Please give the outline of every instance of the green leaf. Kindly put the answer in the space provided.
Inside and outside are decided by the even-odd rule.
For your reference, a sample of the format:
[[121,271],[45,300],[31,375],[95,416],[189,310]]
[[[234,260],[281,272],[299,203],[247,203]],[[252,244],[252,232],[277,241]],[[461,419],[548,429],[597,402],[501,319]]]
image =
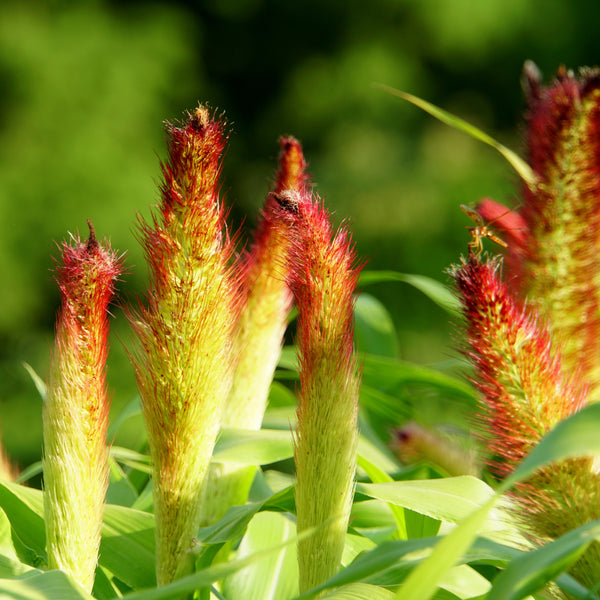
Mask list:
[[363,382],[359,395],[359,402],[360,406],[366,408],[370,413],[384,417],[391,423],[397,423],[405,421],[411,414],[410,408],[407,403],[399,401],[398,397],[379,390]]
[[436,304],[449,313],[454,316],[460,313],[460,304],[457,298],[448,287],[436,280],[422,275],[414,274],[405,274],[393,271],[365,271],[361,273],[359,280],[359,285],[364,286],[382,282],[402,282],[411,285],[420,291]]
[[381,84],[376,84],[376,87],[409,102],[428,113],[442,122],[490,146],[499,152],[509,163],[533,192],[537,189],[538,179],[533,170],[527,163],[514,152],[490,136],[466,121],[420,98],[406,92]]
[[32,567],[21,562],[13,543],[12,536],[11,524],[3,510],[0,510],[0,577],[9,578],[21,575],[31,570]]
[[432,547],[439,538],[420,539],[382,542],[372,550],[358,556],[352,563],[332,577],[328,581],[309,592],[300,595],[297,599],[313,598],[315,593],[328,589],[339,587],[368,579],[382,579],[386,572],[392,569],[397,570],[399,566],[407,571],[415,563],[413,558],[406,559],[404,557],[425,551]]
[[571,566],[581,555],[592,541],[600,539],[600,521],[596,520],[588,523],[568,533],[557,540],[549,543],[538,549],[528,552],[510,562],[505,570],[500,573],[495,579],[487,600],[519,600],[539,590],[547,583]]
[[401,384],[421,384],[436,388],[445,394],[467,400],[471,403],[475,401],[477,397],[474,388],[465,381],[436,370],[391,358],[366,354],[362,356],[362,373],[365,383],[376,387],[393,386]]
[[268,407],[271,409],[281,407],[296,407],[296,398],[293,392],[286,386],[276,381],[272,381],[269,392],[269,400]]
[[600,437],[597,433],[600,422],[600,405],[592,404],[562,422],[541,440],[532,450],[515,471],[500,485],[496,494],[480,508],[475,511],[456,528],[443,538],[436,546],[430,557],[414,569],[402,588],[402,593],[397,596],[403,600],[429,600],[433,595],[444,573],[459,560],[461,556],[469,547],[501,494],[516,483],[525,479],[538,469],[548,463],[578,456],[588,456],[600,453]]
[[116,434],[127,420],[135,418],[141,418],[141,405],[139,397],[136,396],[128,402],[118,415],[116,419],[112,420],[109,426],[107,435],[109,439],[113,439]]
[[362,352],[392,357],[396,357],[398,353],[398,339],[391,316],[382,303],[371,294],[361,293],[357,299],[354,312],[355,320],[355,334],[358,346]]
[[588,406],[561,422],[540,441],[530,452],[511,475],[501,483],[499,490],[505,491],[518,482],[527,478],[544,465],[569,458],[591,456],[600,454],[600,437],[597,433],[600,429],[600,404],[595,403]]
[[370,440],[363,435],[363,430],[361,430],[358,443],[358,452],[359,456],[363,461],[360,466],[364,466],[366,461],[384,477],[386,472],[397,471],[399,468],[397,461],[387,453],[387,449],[378,447]]
[[99,560],[100,564],[129,586],[135,589],[153,586],[155,582],[154,560],[155,554],[154,527],[154,517],[150,514],[126,507],[114,505],[107,505],[105,509]]
[[384,588],[364,583],[353,583],[339,588],[320,597],[321,599],[336,600],[393,600],[394,594],[390,591]]
[[279,360],[278,365],[280,368],[290,370],[296,372],[299,370],[298,363],[297,350],[295,346],[288,345],[282,348],[281,354]]
[[455,477],[439,479],[366,484],[357,484],[357,490],[367,496],[410,509],[433,518],[456,523],[462,520],[494,495],[493,490],[481,480],[470,476]]
[[92,600],[92,596],[84,591],[63,572],[55,570],[43,573],[35,572],[18,579],[0,579],[0,598],[16,600]]
[[[115,505],[106,505],[102,530],[99,563],[132,588],[140,588],[154,585],[155,580],[154,563],[154,516],[137,510]],[[14,484],[0,483],[0,505],[6,513],[19,539],[43,560],[45,556],[45,528],[43,520],[43,495],[41,491]]]
[[295,546],[300,538],[313,534],[314,530],[308,530],[299,536],[290,538],[265,550],[260,550],[246,557],[225,563],[213,565],[194,574],[176,581],[168,585],[142,591],[125,594],[122,600],[164,600],[179,599],[211,584],[216,581],[223,580],[240,570],[256,564],[274,554],[278,554],[282,548]]
[[260,429],[259,431],[227,428],[222,430],[216,444],[213,456],[213,462],[227,462],[245,465],[256,465],[267,464],[283,460],[293,456],[292,441],[290,431]]
[[31,365],[25,362],[21,363],[25,369],[28,373],[34,384],[43,402],[45,400],[47,392],[47,388],[46,384],[42,378],[38,375]]
[[23,484],[43,472],[43,468],[42,461],[36,461],[27,467],[22,471],[19,474],[14,480],[14,483]]
[[463,553],[467,550],[486,521],[488,514],[494,506],[498,496],[492,496],[484,505],[474,512],[457,527],[446,535],[442,539],[435,547],[430,556],[413,570],[402,586],[397,595],[398,600],[429,600],[435,593],[440,583],[450,569],[456,564]]
[[263,503],[254,503],[241,506],[230,506],[223,518],[217,523],[211,526],[200,528],[197,537],[200,542],[207,545],[223,544],[230,541],[236,541],[240,539],[247,529],[248,525],[259,510],[263,507]]
[[[363,456],[359,455],[358,458],[358,465],[365,470],[373,483],[392,483],[393,481],[391,477],[375,465],[366,460]],[[407,530],[404,511],[403,507],[401,507],[394,503],[387,503],[395,519],[397,530],[397,534],[400,539],[407,539]]]
[[[223,593],[230,600],[246,600],[250,598],[259,598],[263,600],[286,600],[298,594],[298,573],[296,545],[282,546],[279,551],[271,554],[263,560],[228,577],[223,583]],[[295,526],[291,519],[279,513],[264,512],[257,515],[251,522],[238,550],[237,557],[242,558],[272,547],[288,540],[295,536]]]
[[[46,561],[45,545],[46,539],[45,533],[43,502],[42,492],[21,485],[4,482],[0,482],[0,506],[6,514],[15,532],[22,544],[32,551],[37,558],[36,563],[41,563]],[[37,564],[31,566],[39,566]]]
[[111,446],[110,451],[110,456],[116,461],[135,470],[148,474],[152,474],[152,470],[149,456],[130,449],[117,446]]

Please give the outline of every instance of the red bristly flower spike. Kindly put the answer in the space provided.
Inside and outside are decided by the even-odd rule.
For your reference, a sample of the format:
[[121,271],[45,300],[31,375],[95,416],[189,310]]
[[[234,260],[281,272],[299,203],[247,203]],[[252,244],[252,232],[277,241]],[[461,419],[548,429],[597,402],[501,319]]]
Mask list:
[[[566,417],[581,409],[587,401],[587,385],[576,371],[566,376],[561,354],[553,346],[550,334],[532,309],[520,306],[499,277],[500,263],[497,259],[483,262],[474,254],[451,270],[462,303],[467,344],[463,351],[475,368],[474,382],[482,397],[483,437],[491,455],[491,468],[496,475],[503,477],[512,471],[536,443]],[[528,535],[538,543],[559,537],[574,528],[600,516],[600,481],[589,459],[574,459],[549,466],[516,488],[513,498],[518,508],[516,515]],[[583,558],[573,568],[572,573],[584,584],[596,583],[600,575],[599,544],[593,544]]]
[[108,482],[108,455],[106,435],[110,405],[105,380],[105,369],[108,347],[108,307],[113,295],[115,281],[121,272],[121,261],[107,244],[99,245],[92,226],[88,220],[90,231],[88,242],[82,242],[76,237],[61,246],[61,260],[56,270],[56,278],[61,294],[61,307],[57,323],[56,341],[43,413],[44,437],[44,454],[43,458],[47,547],[49,567],[65,570],[88,592],[92,589],[97,561],[106,489]]

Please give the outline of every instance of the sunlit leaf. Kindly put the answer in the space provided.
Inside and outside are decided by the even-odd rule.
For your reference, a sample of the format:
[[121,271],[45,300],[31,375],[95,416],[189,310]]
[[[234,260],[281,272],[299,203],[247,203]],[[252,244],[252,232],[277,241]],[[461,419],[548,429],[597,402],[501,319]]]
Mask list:
[[[294,596],[298,593],[298,570],[296,550],[295,545],[281,547],[279,551],[271,554],[263,560],[251,566],[232,575],[223,582],[222,591],[229,600],[246,600],[250,598],[259,598],[263,600],[285,600]],[[251,555],[258,551],[268,549],[277,544],[281,544],[295,535],[295,525],[293,521],[279,513],[270,513],[266,512],[259,514],[252,520],[242,541],[236,556],[240,558]]]
[[448,287],[436,280],[422,275],[414,274],[406,274],[393,271],[363,271],[360,276],[359,281],[360,287],[382,282],[402,282],[411,285],[420,291],[436,304],[449,313],[456,316],[460,311],[460,305],[458,300]]
[[575,457],[600,455],[600,437],[597,433],[600,429],[600,404],[595,403],[589,405],[560,423],[550,432],[534,447],[517,468],[501,485],[501,490],[506,490],[516,483],[524,480],[544,465],[561,460]]
[[497,150],[509,163],[532,191],[535,191],[538,183],[538,179],[533,170],[527,163],[514,152],[490,136],[466,121],[420,98],[406,92],[381,84],[376,84],[376,87],[409,102],[425,111],[447,125],[459,130]]
[[469,548],[478,532],[483,526],[487,518],[488,514],[495,504],[496,497],[494,496],[462,522],[458,527],[443,537],[426,560],[420,563],[411,573],[396,596],[400,600],[429,600],[435,593],[441,581],[450,568],[454,566],[462,554]]
[[217,441],[213,455],[213,462],[228,462],[246,465],[258,465],[271,463],[290,458],[293,454],[291,436],[290,431],[264,429],[257,431],[242,429],[223,429]]
[[370,484],[357,484],[357,490],[371,497],[404,507],[437,519],[453,522],[459,522],[492,497],[494,493],[492,489],[479,479],[469,476],[427,480],[405,481]]
[[510,562],[505,570],[494,579],[493,586],[486,600],[519,600],[539,590],[547,583],[571,566],[581,555],[592,541],[600,539],[600,521],[596,520],[588,523],[568,533],[557,540],[546,544],[542,547],[524,554]]
[[18,579],[0,579],[0,598],[4,599],[21,600],[91,600],[92,596],[84,591],[64,573],[60,571],[50,571],[45,573],[35,572]]
[[354,314],[355,318],[355,334],[358,346],[362,352],[385,356],[394,357],[398,355],[398,339],[391,316],[382,303],[370,294],[362,293],[357,298]]
[[393,600],[394,596],[392,592],[381,587],[363,583],[354,583],[337,589],[322,596],[319,598],[330,600]]

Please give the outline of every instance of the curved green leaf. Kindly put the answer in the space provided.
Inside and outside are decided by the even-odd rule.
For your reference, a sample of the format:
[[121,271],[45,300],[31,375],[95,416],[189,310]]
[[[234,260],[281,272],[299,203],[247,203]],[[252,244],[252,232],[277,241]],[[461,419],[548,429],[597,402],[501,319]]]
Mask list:
[[533,170],[527,163],[514,152],[490,136],[466,121],[420,98],[406,92],[381,84],[374,84],[380,89],[409,102],[428,113],[442,122],[490,146],[499,152],[509,163],[533,192],[537,189],[538,179]]
[[57,570],[42,573],[37,571],[18,579],[0,579],[0,598],[16,600],[92,600],[92,596],[84,591],[63,572]]
[[255,465],[268,464],[290,458],[293,454],[291,432],[282,430],[270,430],[264,429],[256,431],[244,429],[223,429],[217,441],[213,455],[213,462],[227,462],[245,465]]
[[494,579],[493,586],[486,600],[519,600],[539,590],[546,584],[571,566],[581,555],[592,541],[600,539],[600,519],[588,523],[572,531],[555,541],[548,543],[542,547],[524,554],[510,562],[505,570]]
[[383,304],[375,297],[367,293],[363,293],[358,296],[354,310],[355,322],[355,335],[358,346],[362,352],[385,356],[394,357],[398,355],[398,339],[391,316]]
[[330,600],[393,600],[394,594],[390,591],[384,588],[364,583],[354,583],[337,589],[322,596],[319,598]]
[[[279,551],[271,554],[265,559],[246,569],[239,571],[224,580],[222,588],[224,595],[230,600],[246,600],[250,598],[258,598],[266,600],[286,600],[298,594],[298,565],[295,545],[280,547]],[[292,538],[296,535],[295,525],[289,518],[279,513],[262,512],[258,514],[250,523],[238,550],[237,557],[242,558],[253,554],[258,551],[268,549]]]
[[470,476],[457,477],[426,480],[405,481],[365,484],[357,483],[357,491],[369,496],[395,505],[404,507],[433,518],[456,523],[462,520],[495,495],[493,490],[481,480]]
[[551,431],[534,447],[511,475],[501,483],[499,490],[505,491],[517,483],[526,479],[537,470],[547,464],[569,458],[600,455],[600,437],[597,433],[600,429],[600,404],[596,403],[589,405],[560,423]]
[[380,387],[402,384],[421,384],[436,388],[445,394],[464,399],[472,402],[476,400],[477,396],[475,389],[465,381],[437,370],[387,357],[366,354],[361,356],[361,369],[364,382],[372,386]]
[[414,274],[405,274],[393,271],[365,271],[360,274],[359,281],[359,286],[364,286],[384,282],[402,282],[411,285],[420,291],[435,303],[450,314],[455,315],[460,312],[460,304],[457,298],[448,287],[436,280],[422,275]]
[[488,514],[497,500],[497,496],[494,496],[474,512],[455,529],[445,536],[441,540],[434,548],[430,556],[413,570],[402,586],[397,595],[398,600],[429,600],[435,593],[440,583],[449,570],[458,562],[459,558],[470,546],[487,519]]

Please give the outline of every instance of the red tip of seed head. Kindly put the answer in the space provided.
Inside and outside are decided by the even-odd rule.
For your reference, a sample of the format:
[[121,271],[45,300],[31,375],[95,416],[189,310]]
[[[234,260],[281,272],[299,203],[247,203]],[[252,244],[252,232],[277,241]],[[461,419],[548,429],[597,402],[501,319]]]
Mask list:
[[86,249],[89,255],[98,250],[99,244],[96,235],[94,227],[90,219],[87,219],[87,223],[89,230],[89,237],[87,242]]
[[190,119],[189,122],[192,127],[199,131],[203,130],[209,125],[210,121],[210,116],[208,107],[204,105],[200,105],[195,109],[194,113],[190,115]]
[[300,189],[308,185],[310,178],[306,172],[307,165],[300,142],[295,138],[290,136],[280,138],[280,145],[281,149],[279,159],[279,168],[274,189],[275,192],[281,192],[287,189]]
[[542,76],[541,72],[535,63],[530,60],[524,62],[522,78],[522,86],[526,97],[529,103],[534,99],[539,98],[542,81]]

